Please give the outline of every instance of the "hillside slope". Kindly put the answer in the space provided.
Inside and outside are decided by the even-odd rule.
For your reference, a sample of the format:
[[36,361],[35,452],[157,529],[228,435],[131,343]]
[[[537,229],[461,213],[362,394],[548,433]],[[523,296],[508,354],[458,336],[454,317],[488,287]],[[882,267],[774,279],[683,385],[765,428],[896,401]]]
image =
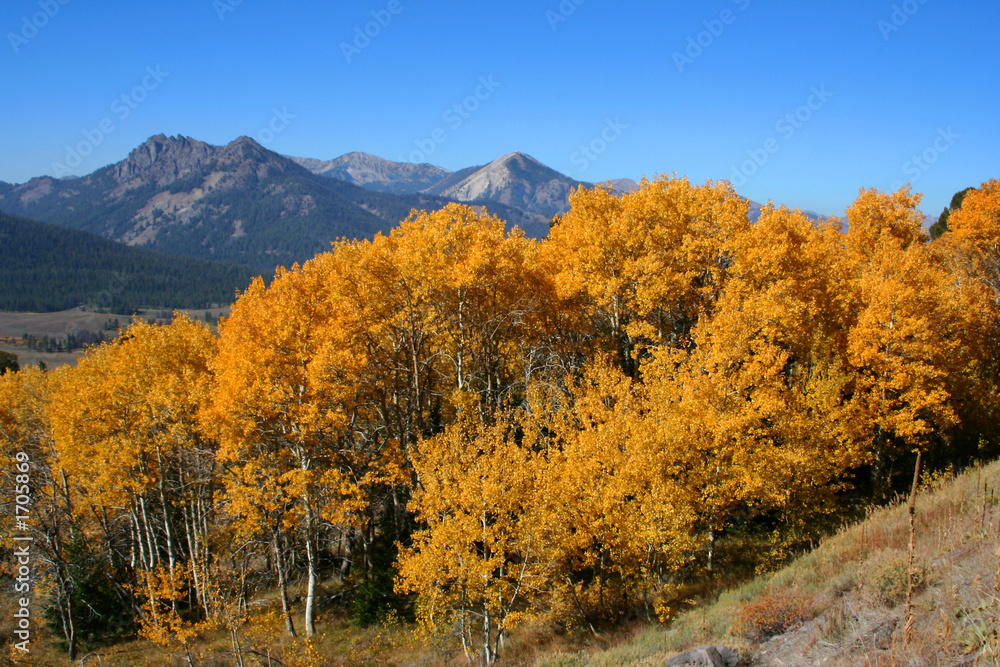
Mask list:
[[904,637],[907,578],[908,517],[905,502],[871,512],[868,520],[844,529],[773,575],[761,576],[679,616],[666,629],[656,624],[615,648],[591,653],[555,653],[544,656],[536,664],[565,667],[604,667],[632,665],[659,665],[681,651],[707,644],[721,644],[739,648],[743,664],[766,667],[821,664],[835,666],[908,664],[945,665],[1000,665],[1000,461],[989,465],[968,470],[957,478],[939,478],[920,491],[916,502],[914,565],[917,584],[913,599],[913,621],[907,642]]
[[44,312],[63,310],[86,304],[115,312],[130,312],[141,306],[168,308],[199,308],[214,303],[231,303],[237,291],[247,288],[254,274],[247,268],[218,262],[170,257],[146,249],[130,247],[92,234],[0,213],[0,310]]

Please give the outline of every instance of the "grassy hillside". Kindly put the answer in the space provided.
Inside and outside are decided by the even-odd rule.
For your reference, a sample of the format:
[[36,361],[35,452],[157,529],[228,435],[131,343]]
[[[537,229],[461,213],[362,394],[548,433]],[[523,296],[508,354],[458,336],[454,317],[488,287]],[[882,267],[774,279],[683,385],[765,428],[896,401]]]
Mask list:
[[230,303],[238,290],[245,289],[254,275],[249,268],[208,261],[169,257],[149,250],[127,246],[95,235],[0,213],[0,310],[13,311],[52,312],[87,304],[115,313],[130,312],[142,306],[165,308],[202,308],[215,303]]
[[905,498],[893,506],[872,511],[868,519],[824,540],[817,548],[776,573],[762,576],[699,601],[667,626],[647,626],[629,640],[611,648],[594,652],[563,651],[542,656],[535,664],[551,667],[602,667],[663,664],[664,659],[686,649],[705,644],[723,644],[739,648],[745,664],[772,665],[995,665],[1000,664],[1000,557],[1000,461],[987,466],[974,468],[955,478],[927,479],[917,498],[915,526],[913,620],[908,642],[904,640],[909,529]]

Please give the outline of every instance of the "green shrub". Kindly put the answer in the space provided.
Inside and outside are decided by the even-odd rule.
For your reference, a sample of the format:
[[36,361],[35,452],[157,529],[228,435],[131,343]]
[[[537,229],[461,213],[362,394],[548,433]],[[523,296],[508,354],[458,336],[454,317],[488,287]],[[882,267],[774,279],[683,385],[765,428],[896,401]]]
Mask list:
[[[909,585],[907,559],[907,554],[901,550],[882,550],[871,557],[863,568],[862,579],[866,588],[874,592],[880,600],[889,606],[894,606],[905,600]],[[928,569],[921,559],[914,559],[913,568],[915,593],[927,586]]]

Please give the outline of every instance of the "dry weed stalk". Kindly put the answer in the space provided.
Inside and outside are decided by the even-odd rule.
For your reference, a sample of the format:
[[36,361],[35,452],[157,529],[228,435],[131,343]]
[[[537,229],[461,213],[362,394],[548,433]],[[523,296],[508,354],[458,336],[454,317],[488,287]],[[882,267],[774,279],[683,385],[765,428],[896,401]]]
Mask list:
[[857,596],[859,601],[861,600],[864,589],[864,577],[863,575],[867,528],[867,522],[862,524],[861,529],[862,527],[861,539],[858,557],[858,567],[856,579],[857,583]]
[[942,622],[941,629],[942,640],[944,649],[947,650],[951,643],[952,629],[950,621],[944,609],[939,609],[940,618]]
[[988,503],[988,485],[986,481],[984,481],[982,490],[983,494],[982,510],[980,519],[979,532],[981,534],[985,537],[987,531],[986,516]]
[[906,602],[904,633],[903,642],[905,647],[909,645],[914,620],[912,604],[912,600],[914,589],[914,575],[913,568],[915,533],[915,504],[922,458],[922,450],[918,450],[911,492],[908,506],[909,526],[909,538],[907,562],[907,570],[908,584]]

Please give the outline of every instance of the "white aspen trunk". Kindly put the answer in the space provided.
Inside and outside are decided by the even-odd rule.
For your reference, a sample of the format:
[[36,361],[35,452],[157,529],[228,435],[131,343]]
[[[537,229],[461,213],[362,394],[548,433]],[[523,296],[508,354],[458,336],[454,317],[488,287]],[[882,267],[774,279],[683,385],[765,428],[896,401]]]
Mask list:
[[[168,565],[172,588],[176,586],[175,565],[175,559],[172,534],[166,500],[163,463],[161,454],[158,447],[157,449],[159,488],[159,493],[161,501],[161,509],[164,525],[165,534],[168,559]],[[177,607],[175,596],[171,596],[171,610],[176,613]]]
[[[210,505],[205,500],[204,495],[199,495],[197,502],[198,513],[201,523],[202,562],[205,568],[206,578],[211,556],[210,547],[210,542],[208,538],[210,534],[208,525]],[[208,605],[208,588],[207,583],[204,587],[204,604],[207,609]],[[210,487],[208,490],[211,493]]]
[[283,614],[287,633],[292,637],[297,637],[292,618],[288,596],[287,583],[285,575],[283,548],[280,529],[275,534],[274,540],[275,564],[278,575],[278,582]]
[[465,594],[463,590],[462,599],[462,603],[460,612],[461,624],[461,639],[463,650],[467,659],[471,662],[472,658],[470,651],[469,644],[471,640],[471,634],[469,633],[468,618],[467,610],[465,604]]
[[193,583],[195,588],[195,596],[198,601],[203,607],[206,614],[209,612],[202,595],[201,579],[198,566],[199,558],[199,547],[193,523],[194,522],[193,515],[194,511],[189,504],[182,505],[183,510],[185,533],[189,548],[189,558]]
[[465,333],[464,320],[464,304],[465,306],[464,294],[461,294],[458,306],[459,336],[457,355],[457,386],[460,391],[464,388],[464,375],[465,371],[464,364]]
[[713,561],[715,538],[715,530],[709,527],[708,536],[708,543],[709,541],[707,557],[707,571],[709,578],[713,578]]
[[130,510],[131,519],[132,545],[130,560],[130,565],[133,571],[136,570],[136,547],[138,547],[139,562],[145,564],[145,556],[143,542],[140,535],[139,526],[139,520],[137,515],[133,506]]
[[145,533],[149,552],[149,558],[148,569],[152,571],[155,567],[159,556],[159,547],[158,540],[152,527],[149,518],[144,497],[140,496],[140,508],[145,529]]
[[484,611],[483,616],[483,638],[484,656],[486,665],[493,665],[493,660],[491,638],[491,618],[488,605],[484,603],[483,608]]
[[317,567],[315,549],[313,542],[313,520],[311,504],[307,498],[306,509],[306,545],[308,576],[305,610],[305,627],[307,636],[313,636],[315,633],[314,610],[317,579]]

